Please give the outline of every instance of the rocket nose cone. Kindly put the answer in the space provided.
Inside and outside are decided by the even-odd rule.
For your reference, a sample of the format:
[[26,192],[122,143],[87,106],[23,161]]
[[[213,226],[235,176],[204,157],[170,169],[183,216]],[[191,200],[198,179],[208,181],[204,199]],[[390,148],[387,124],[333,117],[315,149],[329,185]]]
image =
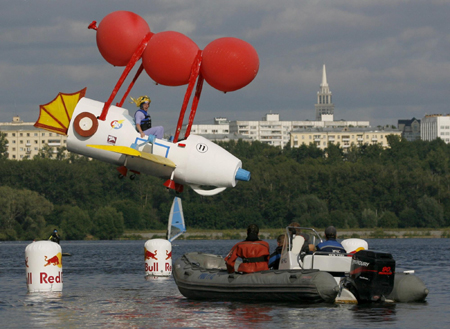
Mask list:
[[236,171],[235,179],[241,181],[249,181],[251,177],[251,176],[250,172],[241,168],[238,168],[237,173]]

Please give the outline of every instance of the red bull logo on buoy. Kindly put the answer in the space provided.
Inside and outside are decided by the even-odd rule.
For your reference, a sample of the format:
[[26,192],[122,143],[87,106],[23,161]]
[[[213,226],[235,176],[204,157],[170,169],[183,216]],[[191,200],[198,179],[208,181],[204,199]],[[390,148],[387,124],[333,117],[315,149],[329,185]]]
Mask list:
[[46,255],[44,258],[45,263],[44,266],[45,267],[52,265],[53,266],[57,266],[60,268],[62,268],[62,255],[63,254],[59,253],[54,256],[50,258],[49,259]]
[[145,253],[145,259],[148,260],[152,259],[154,260],[158,260],[157,256],[156,258],[157,252],[157,251],[156,249],[153,253],[149,251],[144,247]]

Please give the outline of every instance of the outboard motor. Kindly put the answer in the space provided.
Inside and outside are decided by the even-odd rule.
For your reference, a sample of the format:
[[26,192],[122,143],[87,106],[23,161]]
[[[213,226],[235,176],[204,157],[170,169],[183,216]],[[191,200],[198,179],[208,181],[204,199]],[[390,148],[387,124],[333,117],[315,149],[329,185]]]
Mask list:
[[366,250],[362,250],[353,255],[350,273],[350,276],[344,285],[344,287],[350,290],[358,300],[358,302],[369,302],[384,301],[386,297],[392,292],[394,284],[395,266],[395,261],[390,253],[386,253]]

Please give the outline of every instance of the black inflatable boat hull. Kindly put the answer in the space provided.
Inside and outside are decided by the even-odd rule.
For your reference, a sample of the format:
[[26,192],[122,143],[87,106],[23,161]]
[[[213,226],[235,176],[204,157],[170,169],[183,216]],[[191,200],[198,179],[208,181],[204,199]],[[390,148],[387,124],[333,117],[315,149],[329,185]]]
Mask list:
[[271,301],[306,303],[334,302],[339,290],[337,283],[331,274],[315,270],[289,270],[265,271],[248,274],[228,274],[225,268],[225,264],[221,256],[198,253],[187,253],[175,262],[173,268],[173,276],[180,292],[184,296],[191,299],[224,300]]

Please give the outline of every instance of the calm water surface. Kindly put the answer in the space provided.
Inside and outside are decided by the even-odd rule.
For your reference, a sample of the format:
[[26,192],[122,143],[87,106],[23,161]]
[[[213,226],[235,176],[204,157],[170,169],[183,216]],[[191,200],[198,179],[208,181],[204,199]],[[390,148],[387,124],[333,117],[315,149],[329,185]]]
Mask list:
[[[145,281],[143,248],[145,241],[61,241],[62,252],[71,253],[72,257],[63,257],[64,284],[62,293],[27,293],[24,258],[25,247],[31,242],[0,242],[0,328],[72,328],[89,327],[112,328],[428,328],[450,328],[450,274],[449,269],[450,239],[397,239],[385,240],[369,239],[369,248],[392,253],[397,262],[397,268],[414,269],[430,290],[426,303],[394,304],[376,304],[367,306],[318,304],[314,305],[301,305],[265,303],[219,302],[203,302],[187,300],[179,292],[173,279],[153,281]],[[237,240],[211,240],[189,241],[176,240],[173,244],[173,259],[177,259],[187,251],[200,251],[225,256]],[[276,244],[273,239],[270,243],[272,251]]]

